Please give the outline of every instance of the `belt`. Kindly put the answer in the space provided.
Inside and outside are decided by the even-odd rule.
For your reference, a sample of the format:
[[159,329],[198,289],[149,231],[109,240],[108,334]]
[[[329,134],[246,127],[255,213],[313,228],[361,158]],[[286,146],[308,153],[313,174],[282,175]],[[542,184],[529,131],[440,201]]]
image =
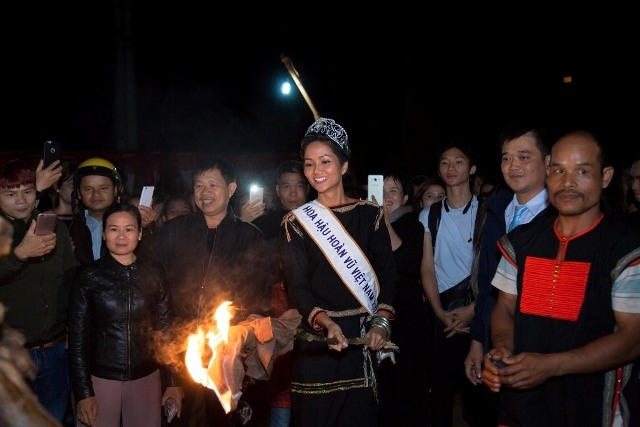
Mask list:
[[26,346],[28,350],[33,350],[44,349],[49,348],[61,343],[65,342],[67,338],[65,334],[62,335],[52,340],[38,345],[35,345],[31,346],[28,342]]

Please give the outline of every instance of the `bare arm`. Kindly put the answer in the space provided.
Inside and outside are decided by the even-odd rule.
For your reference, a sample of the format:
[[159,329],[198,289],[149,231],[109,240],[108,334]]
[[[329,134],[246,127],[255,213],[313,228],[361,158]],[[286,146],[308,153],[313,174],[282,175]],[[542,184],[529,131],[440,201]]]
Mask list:
[[423,255],[420,268],[422,287],[435,314],[442,323],[446,325],[445,313],[442,307],[439,295],[437,282],[435,274],[435,268],[431,233],[424,233],[423,248]]
[[500,370],[488,359],[488,355],[492,355],[493,359],[500,360],[504,357],[512,355],[514,342],[514,317],[517,295],[507,293],[499,290],[496,304],[492,312],[491,321],[491,335],[494,348],[490,350],[484,358],[484,362],[482,372],[482,380],[489,389],[494,392],[500,391],[501,385],[503,383]]
[[396,251],[402,244],[402,240],[395,231],[389,219],[389,213],[388,206],[383,203],[384,220],[387,227],[389,231],[390,239],[391,241],[392,251]]
[[266,204],[258,200],[251,202],[247,200],[240,208],[240,217],[243,221],[247,222],[251,222],[261,216],[266,214]]
[[507,293],[502,291],[498,291],[498,298],[495,306],[492,312],[491,321],[491,335],[494,348],[505,350],[505,356],[513,354],[514,317],[517,295]]
[[391,242],[392,250],[394,251],[398,249],[402,244],[402,240],[401,239],[395,231],[391,223],[388,223],[387,226],[389,233]]
[[45,191],[45,190],[53,185],[62,175],[62,167],[60,164],[60,160],[56,160],[50,165],[46,168],[43,167],[43,160],[41,159],[38,164],[36,171],[36,190],[39,192]]
[[613,312],[617,325],[617,330],[612,333],[593,341],[582,347],[570,351],[547,356],[554,357],[553,363],[557,363],[555,375],[580,374],[607,371],[624,365],[640,356],[640,313],[629,313]]
[[347,340],[342,331],[341,327],[331,319],[327,313],[322,312],[317,315],[315,322],[324,328],[327,332],[327,338],[331,338],[335,337],[339,342],[328,347],[339,352],[344,348],[348,346]]
[[[581,347],[566,352],[546,354],[536,353],[520,353],[509,357],[506,351],[502,351],[506,347],[499,347],[497,342],[495,350],[507,366],[499,370],[485,360],[485,369],[483,373],[483,381],[494,391],[499,390],[499,385],[495,382],[518,389],[528,389],[536,386],[553,377],[576,374],[583,374],[608,371],[624,365],[640,356],[640,313],[626,313],[614,312],[618,330],[599,338]],[[496,310],[492,319],[492,329],[495,324]]]

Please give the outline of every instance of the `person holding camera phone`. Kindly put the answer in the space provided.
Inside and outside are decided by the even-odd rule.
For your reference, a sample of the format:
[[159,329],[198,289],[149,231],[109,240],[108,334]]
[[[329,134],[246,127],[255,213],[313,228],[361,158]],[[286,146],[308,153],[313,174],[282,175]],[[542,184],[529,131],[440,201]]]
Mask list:
[[383,208],[384,216],[390,236],[393,255],[396,262],[399,278],[396,298],[393,303],[397,311],[393,324],[394,334],[394,342],[402,350],[396,357],[396,363],[381,365],[379,379],[380,389],[379,393],[380,397],[379,425],[388,425],[401,418],[405,426],[422,426],[429,425],[426,388],[428,363],[427,362],[431,347],[428,339],[430,334],[416,331],[428,331],[427,313],[424,301],[424,295],[420,279],[420,270],[423,253],[424,229],[412,207],[411,183],[403,173],[397,170],[387,170],[383,175],[383,197],[377,201]]
[[60,161],[56,160],[48,166],[43,166],[43,161],[40,160],[35,170],[36,178],[36,197],[37,195],[36,207],[43,211],[51,208],[53,202],[47,193],[52,186],[60,179],[63,173],[63,167]]
[[62,423],[69,398],[70,384],[67,352],[66,351],[68,294],[77,268],[67,227],[58,219],[53,233],[36,235],[36,219],[39,213],[36,208],[37,191],[36,186],[36,171],[21,160],[10,160],[0,166],[0,214],[13,228],[11,252],[0,259],[0,301],[7,309],[5,320],[7,324],[24,334],[26,341],[25,345],[36,366],[36,374],[30,384],[40,403],[55,419]]
[[[155,356],[158,346],[165,345],[171,318],[171,300],[164,273],[159,263],[137,257],[134,251],[142,237],[142,222],[138,207],[125,203],[116,203],[105,209],[103,235],[108,253],[101,258],[79,269],[71,294],[69,313],[69,347],[72,383],[77,404],[77,417],[80,425],[99,426],[139,426],[161,426],[161,405],[169,404],[170,398],[180,416],[183,393],[173,369],[158,362]],[[161,374],[167,386],[162,392]]]
[[[300,206],[306,202],[310,191],[310,186],[304,174],[303,163],[299,160],[286,160],[276,167],[275,191],[279,204],[271,211],[255,219],[252,223],[262,230],[269,246],[265,259],[266,263],[273,266],[273,274],[271,295],[272,309],[272,317],[278,317],[293,307],[288,297],[283,275],[281,259],[284,242],[284,236],[281,224],[284,217],[292,210]],[[270,416],[270,427],[285,427],[289,425],[291,416],[291,351],[278,357],[275,361],[272,373],[266,385],[265,394],[269,396]]]
[[74,175],[78,165],[74,162],[70,161],[63,161],[61,164],[62,170],[60,178],[54,182],[52,186],[47,189],[47,193],[51,204],[51,208],[44,211],[54,213],[69,227],[74,218],[73,185]]
[[265,188],[261,187],[256,184],[251,185],[247,194],[241,194],[238,202],[237,202],[239,210],[239,216],[243,221],[252,222],[270,212],[264,198],[265,196]]
[[[79,164],[74,175],[74,189],[73,196],[75,216],[69,227],[74,246],[74,252],[80,264],[87,264],[99,258],[107,252],[103,244],[102,233],[103,213],[107,208],[120,199],[123,189],[123,182],[119,171],[113,163],[103,158],[94,157],[85,160]],[[146,228],[153,224],[156,216],[154,209],[146,206],[138,206],[142,219],[142,226]]]

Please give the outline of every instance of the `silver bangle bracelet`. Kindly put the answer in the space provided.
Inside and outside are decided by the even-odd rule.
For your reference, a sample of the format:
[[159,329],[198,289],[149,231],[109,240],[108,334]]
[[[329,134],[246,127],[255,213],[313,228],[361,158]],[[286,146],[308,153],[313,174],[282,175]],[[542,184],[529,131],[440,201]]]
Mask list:
[[371,316],[370,328],[376,326],[383,330],[386,336],[386,340],[389,341],[391,337],[392,330],[390,321],[386,317],[378,315]]

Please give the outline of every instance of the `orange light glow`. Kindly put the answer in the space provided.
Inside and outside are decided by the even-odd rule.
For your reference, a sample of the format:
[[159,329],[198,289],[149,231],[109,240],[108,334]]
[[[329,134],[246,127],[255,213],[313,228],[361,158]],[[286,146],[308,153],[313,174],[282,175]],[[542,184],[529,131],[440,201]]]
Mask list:
[[[230,412],[235,407],[234,402],[235,397],[224,379],[224,375],[220,373],[216,361],[217,356],[224,351],[224,346],[228,341],[228,337],[230,326],[230,321],[233,316],[232,312],[234,308],[231,301],[224,301],[216,310],[214,316],[214,325],[207,325],[199,327],[197,332],[188,336],[188,344],[185,359],[187,369],[194,380],[215,392],[226,413]],[[211,352],[210,359],[208,355],[209,349]]]

